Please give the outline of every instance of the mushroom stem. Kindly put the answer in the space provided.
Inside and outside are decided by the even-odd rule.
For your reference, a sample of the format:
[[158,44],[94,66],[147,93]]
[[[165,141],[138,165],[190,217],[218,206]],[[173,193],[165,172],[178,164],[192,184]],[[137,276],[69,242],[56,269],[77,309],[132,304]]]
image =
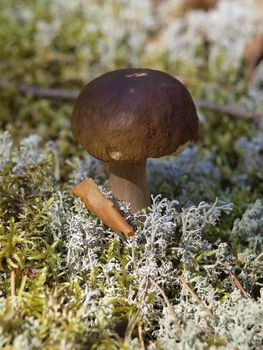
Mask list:
[[109,170],[110,174],[109,178],[110,182],[110,186],[114,196],[118,199],[131,203],[131,211],[134,213],[150,205],[150,200],[147,183],[146,172],[146,161],[135,163],[109,162]]

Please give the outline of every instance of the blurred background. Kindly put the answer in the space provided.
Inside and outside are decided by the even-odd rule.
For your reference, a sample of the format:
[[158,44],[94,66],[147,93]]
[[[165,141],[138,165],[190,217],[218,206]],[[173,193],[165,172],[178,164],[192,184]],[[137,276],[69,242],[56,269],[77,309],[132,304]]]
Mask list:
[[[0,130],[9,132],[16,142],[35,133],[45,141],[54,140],[61,160],[86,153],[73,142],[70,127],[70,120],[75,96],[86,82],[107,71],[125,67],[146,67],[163,70],[175,76],[185,84],[192,94],[195,101],[202,100],[208,101],[221,105],[233,105],[251,112],[263,112],[263,22],[263,2],[258,0],[77,0],[0,0],[0,40],[1,44],[0,57]],[[214,161],[218,165],[236,166],[237,151],[235,144],[240,137],[252,137],[257,129],[254,125],[252,119],[238,119],[200,108],[202,152],[217,154]],[[58,95],[55,99],[37,95],[35,88],[58,89],[74,94],[66,99]]]

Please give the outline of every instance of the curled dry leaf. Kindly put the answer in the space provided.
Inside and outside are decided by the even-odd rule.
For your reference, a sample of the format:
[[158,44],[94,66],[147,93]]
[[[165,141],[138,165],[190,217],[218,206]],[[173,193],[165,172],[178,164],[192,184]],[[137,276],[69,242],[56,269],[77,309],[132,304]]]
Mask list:
[[253,75],[255,69],[260,60],[263,58],[263,32],[261,32],[254,38],[250,40],[246,46],[244,56],[245,62],[247,66],[247,81],[249,82],[251,79]]
[[72,189],[72,192],[75,196],[80,198],[85,205],[87,209],[101,219],[105,224],[122,237],[128,238],[134,235],[134,232],[132,228],[117,210],[117,209],[113,207],[113,203],[102,195],[93,179],[89,178],[84,180],[77,185]]
[[183,3],[183,8],[184,12],[186,12],[190,10],[199,10],[197,9],[208,11],[212,9],[216,6],[219,1],[220,0],[185,0]]
[[259,19],[259,20],[263,18],[263,4],[262,0],[257,0],[256,3],[257,12],[257,16]]

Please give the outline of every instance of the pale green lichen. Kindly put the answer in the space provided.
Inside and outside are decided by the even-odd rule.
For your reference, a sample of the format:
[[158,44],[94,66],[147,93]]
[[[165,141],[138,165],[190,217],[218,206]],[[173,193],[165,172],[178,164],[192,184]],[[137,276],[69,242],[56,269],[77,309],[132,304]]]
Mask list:
[[[125,243],[93,215],[89,213],[79,199],[73,198],[69,191],[56,189],[52,167],[52,160],[46,152],[45,144],[37,148],[38,157],[31,156],[34,143],[28,149],[31,161],[23,161],[25,148],[12,146],[7,164],[3,167],[1,181],[8,185],[9,181],[19,181],[20,175],[15,172],[22,169],[24,178],[20,185],[26,191],[23,198],[12,215],[6,213],[2,216],[0,241],[2,274],[1,279],[1,332],[0,341],[3,349],[7,349],[9,344],[14,348],[35,349],[42,347],[54,349],[63,347],[80,349],[84,347],[126,349],[135,349],[141,341],[137,334],[140,326],[147,349],[191,349],[206,349],[210,348],[231,349],[238,345],[240,349],[258,348],[262,339],[262,329],[259,322],[263,319],[261,288],[262,255],[255,256],[245,252],[236,254],[228,243],[221,242],[220,236],[211,239],[211,232],[220,228],[222,215],[231,215],[233,205],[216,200],[213,205],[203,202],[183,208],[177,200],[170,201],[159,196],[152,199],[152,205],[148,213],[132,217],[127,206],[121,205],[122,213],[137,226],[136,236]],[[236,241],[235,232],[249,239],[248,220],[256,223],[251,206],[240,221],[235,221],[230,238],[230,243]],[[191,297],[178,278],[182,276],[199,298],[214,315],[212,319],[196,300]],[[246,290],[252,297],[246,300],[231,283],[231,272],[235,274]],[[10,272],[16,268],[16,296],[10,296]],[[12,193],[6,192],[1,201],[2,211],[13,200]],[[152,283],[151,279],[161,288],[169,300],[168,307],[158,288]],[[24,287],[20,291],[23,277],[28,274]],[[34,188],[33,178],[37,179],[38,191]],[[44,191],[48,175],[49,191]],[[32,186],[28,188],[29,175]],[[243,237],[242,244],[248,247]],[[179,334],[176,324],[181,328]],[[229,230],[234,221],[230,221]]]

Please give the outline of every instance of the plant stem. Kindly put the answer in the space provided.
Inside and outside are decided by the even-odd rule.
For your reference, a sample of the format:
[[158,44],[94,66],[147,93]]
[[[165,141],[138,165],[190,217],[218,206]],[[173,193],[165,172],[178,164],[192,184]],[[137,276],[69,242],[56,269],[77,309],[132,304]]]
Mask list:
[[15,289],[16,291],[15,285],[15,281],[16,273],[14,269],[12,270],[11,271],[10,281],[11,289],[10,287],[11,291],[11,296],[14,297],[15,295]]
[[21,296],[25,288],[26,281],[27,279],[27,275],[23,275],[19,290],[18,295],[19,296]]

